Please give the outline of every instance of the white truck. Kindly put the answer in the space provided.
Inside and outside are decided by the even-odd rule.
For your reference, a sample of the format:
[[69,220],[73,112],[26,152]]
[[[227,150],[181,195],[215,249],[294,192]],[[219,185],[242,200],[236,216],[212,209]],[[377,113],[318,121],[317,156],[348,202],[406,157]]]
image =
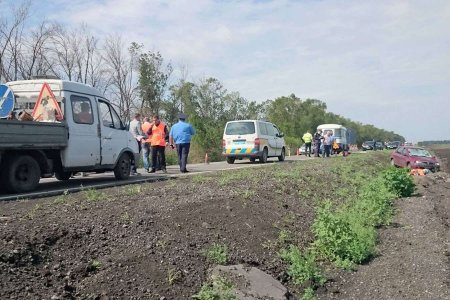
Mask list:
[[16,103],[20,102],[23,107],[32,108],[42,93],[44,84],[50,88],[63,114],[63,120],[48,122],[9,120],[0,120],[0,189],[13,193],[28,192],[36,189],[41,178],[54,176],[59,180],[69,180],[74,172],[95,172],[114,171],[115,178],[121,180],[129,178],[130,172],[130,167],[138,158],[138,145],[136,139],[129,133],[111,104],[97,89],[84,84],[61,80],[51,79],[38,79],[10,82],[6,84],[14,93]]

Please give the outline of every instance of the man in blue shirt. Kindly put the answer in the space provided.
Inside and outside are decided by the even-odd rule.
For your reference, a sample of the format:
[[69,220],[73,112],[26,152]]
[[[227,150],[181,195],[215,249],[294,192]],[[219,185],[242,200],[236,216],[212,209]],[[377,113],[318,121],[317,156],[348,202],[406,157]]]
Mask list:
[[195,133],[195,131],[191,124],[190,124],[185,121],[187,117],[185,114],[181,113],[178,118],[179,118],[179,122],[173,125],[170,131],[169,136],[169,142],[171,147],[173,148],[175,143],[178,156],[178,160],[181,173],[187,173],[188,171],[186,168],[187,162],[190,146],[190,144],[192,137]]

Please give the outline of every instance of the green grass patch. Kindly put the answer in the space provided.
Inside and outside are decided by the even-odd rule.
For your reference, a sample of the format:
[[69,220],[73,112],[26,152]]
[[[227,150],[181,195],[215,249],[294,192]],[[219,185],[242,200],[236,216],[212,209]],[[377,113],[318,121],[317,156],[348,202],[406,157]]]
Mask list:
[[192,296],[192,298],[200,300],[236,300],[237,298],[233,293],[233,285],[228,281],[222,277],[218,276],[213,276],[209,282],[203,284],[200,290],[197,294]]
[[226,245],[222,244],[223,245],[214,243],[209,249],[205,251],[205,255],[208,261],[212,263],[221,265],[225,265],[228,263],[229,259],[228,249]]

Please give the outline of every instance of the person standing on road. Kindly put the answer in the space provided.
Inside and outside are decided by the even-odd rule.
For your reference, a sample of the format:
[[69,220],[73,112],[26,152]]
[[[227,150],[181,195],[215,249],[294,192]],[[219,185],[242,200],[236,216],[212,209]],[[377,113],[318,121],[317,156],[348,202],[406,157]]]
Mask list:
[[[138,144],[139,154],[141,151],[141,143],[142,141],[145,137],[142,131],[141,120],[140,122],[141,115],[138,113],[136,113],[134,118],[130,123],[129,127],[129,131],[135,138]],[[131,175],[140,175],[137,171],[137,165],[136,167],[137,162],[135,161],[132,165]]]
[[156,167],[159,154],[160,158],[160,164],[161,170],[165,173],[167,173],[166,167],[165,152],[165,148],[168,144],[169,138],[169,132],[167,127],[165,123],[161,122],[158,115],[154,115],[153,118],[153,123],[149,131],[150,138],[151,144],[151,150],[152,164],[150,173],[156,172]]
[[188,171],[186,168],[189,151],[190,147],[190,143],[193,135],[195,135],[195,131],[191,124],[187,123],[186,120],[187,116],[182,113],[179,116],[179,122],[172,126],[169,136],[169,141],[172,148],[173,148],[175,142],[178,158],[180,168],[180,172],[187,173]]
[[310,133],[308,129],[307,132],[303,135],[302,140],[304,141],[305,145],[305,155],[308,155],[308,157],[311,157],[312,147],[312,143],[313,137],[311,133]]
[[330,157],[331,146],[332,144],[332,139],[331,135],[332,135],[331,131],[324,133],[323,145],[324,143],[324,152],[323,157]]
[[314,134],[314,138],[315,152],[315,157],[319,157],[320,155],[320,149],[322,142],[323,139],[322,132],[320,129]]
[[[142,142],[142,151],[144,168],[147,173],[149,172],[150,166],[149,158],[150,152],[150,144],[151,140],[149,138],[147,139],[143,139]],[[150,117],[146,117],[142,120],[144,121],[141,127],[143,133],[148,136],[148,134],[151,128],[152,124],[150,122]]]

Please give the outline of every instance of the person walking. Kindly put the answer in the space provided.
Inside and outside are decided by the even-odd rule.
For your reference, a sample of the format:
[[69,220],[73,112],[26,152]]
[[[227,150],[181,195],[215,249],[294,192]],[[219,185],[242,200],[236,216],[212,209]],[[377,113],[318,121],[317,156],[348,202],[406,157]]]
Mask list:
[[302,140],[304,141],[305,145],[305,155],[308,155],[308,157],[311,157],[312,147],[312,143],[313,137],[311,133],[310,133],[308,129],[307,132],[303,135]]
[[319,157],[320,155],[320,149],[322,142],[323,139],[322,132],[320,129],[314,134],[313,140],[314,138],[315,152],[315,157]]
[[[139,154],[141,151],[141,143],[142,141],[145,137],[142,131],[142,127],[140,119],[141,117],[140,113],[136,113],[133,120],[130,123],[129,128],[129,132],[133,135],[136,140],[138,144]],[[131,175],[140,175],[137,171],[136,161],[132,164]]]
[[[148,139],[143,139],[141,145],[142,143],[142,152],[144,168],[147,173],[149,172],[150,166],[149,158],[150,154],[150,145],[151,141],[148,137]],[[150,122],[150,117],[146,117],[142,120],[144,121],[141,127],[143,133],[147,135],[147,137],[152,125]]]
[[175,142],[179,165],[180,169],[180,172],[185,173],[189,172],[186,167],[187,165],[188,156],[190,148],[190,143],[193,135],[195,135],[195,131],[191,124],[186,122],[187,115],[182,113],[178,116],[179,120],[178,123],[174,124],[170,130],[169,139],[170,146],[173,148]]
[[153,123],[149,130],[151,150],[152,165],[149,173],[153,173],[156,172],[156,166],[158,162],[158,154],[160,157],[160,164],[161,170],[165,173],[167,173],[166,167],[165,152],[165,148],[168,144],[169,138],[169,132],[167,127],[165,123],[160,121],[159,116],[155,115],[153,118]]

